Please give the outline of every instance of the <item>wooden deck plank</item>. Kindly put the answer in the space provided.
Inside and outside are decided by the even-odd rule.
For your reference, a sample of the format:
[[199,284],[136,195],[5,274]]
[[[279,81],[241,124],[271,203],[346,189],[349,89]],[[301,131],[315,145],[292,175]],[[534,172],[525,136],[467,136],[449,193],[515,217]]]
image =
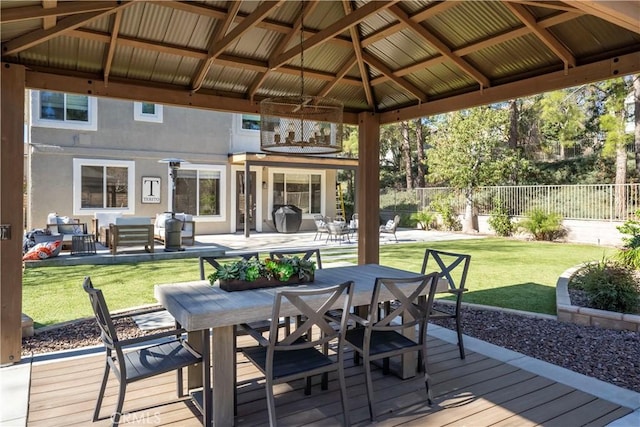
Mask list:
[[[381,369],[373,368],[376,406],[380,414],[377,425],[382,427],[393,426],[489,425],[495,423],[518,426],[539,423],[550,426],[591,423],[595,426],[602,426],[631,412],[627,409],[550,380],[470,351],[464,361],[459,358],[457,346],[430,337],[429,367],[435,400],[433,407],[427,404],[423,379],[419,376],[404,381],[393,375],[383,375]],[[100,420],[92,424],[91,419],[101,380],[104,355],[98,354],[79,359],[33,364],[28,426],[108,426],[117,396],[117,382],[112,375],[109,380]],[[130,384],[127,388],[122,426],[144,423],[163,426],[201,426],[201,416],[190,399],[177,399],[174,373],[167,374]],[[276,387],[276,410],[280,426],[335,425],[341,423],[341,405],[337,377],[334,372],[330,377],[329,390],[321,391],[318,376],[314,377],[311,397],[303,394],[303,380]],[[241,427],[265,425],[267,418],[264,381],[254,366],[241,356],[238,360],[238,416],[235,424]],[[354,426],[370,426],[362,366],[355,365],[349,352],[345,357],[345,373],[347,381],[351,421]]]

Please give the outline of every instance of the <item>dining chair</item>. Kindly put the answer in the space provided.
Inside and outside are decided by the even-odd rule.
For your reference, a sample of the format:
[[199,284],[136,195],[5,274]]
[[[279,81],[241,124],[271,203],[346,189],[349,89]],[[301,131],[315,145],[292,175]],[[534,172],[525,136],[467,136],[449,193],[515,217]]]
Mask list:
[[244,253],[228,254],[217,256],[203,256],[199,257],[200,279],[205,280],[206,279],[205,270],[205,262],[209,264],[214,268],[219,269],[221,265],[219,261],[232,261],[236,260],[243,259],[247,260],[251,258],[258,258],[259,254],[258,252],[242,252]]
[[[284,290],[277,292],[274,298],[271,326],[268,339],[248,325],[240,325],[257,341],[259,345],[243,348],[242,352],[260,371],[265,376],[268,413],[270,426],[275,426],[277,421],[273,386],[280,384],[325,373],[337,371],[340,386],[344,425],[350,425],[344,368],[344,333],[348,319],[345,315],[340,321],[340,326],[336,328],[332,325],[334,319],[325,314],[343,297],[341,308],[345,313],[350,311],[354,285],[351,280],[341,284],[320,289]],[[280,334],[277,319],[291,312],[292,306],[306,318],[301,324],[296,324],[290,333]],[[336,343],[334,355],[328,355],[328,343]],[[311,334],[313,326],[320,329],[320,334]],[[323,383],[323,389],[327,388]]]
[[465,286],[471,256],[466,254],[462,254],[431,249],[426,249],[421,270],[422,275],[426,273],[429,267],[429,260],[432,259],[431,267],[435,263],[435,269],[438,273],[438,282],[437,293],[449,293],[455,296],[455,305],[439,304],[437,309],[433,307],[430,319],[454,319],[456,323],[456,327],[460,357],[461,359],[465,359],[465,352],[463,342],[461,309],[462,297],[467,290]]
[[327,222],[328,222],[326,218],[322,215],[320,214],[315,214],[314,216],[314,220],[316,227],[316,233],[314,237],[314,241],[319,238],[321,239],[323,233],[328,233]]
[[[110,370],[119,382],[118,398],[115,410],[111,416],[113,426],[118,426],[122,412],[127,384],[171,371],[177,370],[177,389],[178,397],[184,397],[182,368],[202,362],[202,356],[190,347],[186,341],[182,339],[183,329],[176,329],[135,338],[119,340],[112,320],[117,316],[111,316],[101,290],[94,287],[88,275],[83,282],[83,289],[87,292],[98,325],[101,333],[101,338],[106,350],[106,359],[103,377],[92,420],[95,423],[99,418]],[[124,348],[136,345],[135,349],[127,350]],[[165,341],[157,341],[163,337]]]
[[319,248],[314,248],[310,249],[301,249],[283,250],[271,251],[269,254],[270,258],[275,259],[285,257],[299,256],[304,260],[311,260],[312,257],[315,257],[316,269],[322,269],[322,264],[320,250]]
[[[412,352],[418,352],[418,371],[423,371],[428,403],[432,404],[432,395],[426,360],[427,342],[426,336],[429,317],[437,284],[437,272],[432,274],[403,279],[395,278],[376,278],[366,320],[352,314],[348,316],[360,326],[347,329],[345,335],[345,343],[362,357],[365,374],[365,381],[368,399],[369,412],[371,421],[376,421],[375,401],[371,368],[371,363],[382,359],[384,374],[389,372],[389,358]],[[408,327],[414,329],[418,327],[417,338],[404,335]],[[390,300],[394,301],[386,312],[378,308]]]

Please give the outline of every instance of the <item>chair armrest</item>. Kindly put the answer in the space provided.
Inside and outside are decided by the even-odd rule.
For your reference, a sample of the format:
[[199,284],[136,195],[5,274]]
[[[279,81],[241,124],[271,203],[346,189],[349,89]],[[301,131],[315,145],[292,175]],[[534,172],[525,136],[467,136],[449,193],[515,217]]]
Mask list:
[[112,319],[117,319],[129,317],[134,316],[132,315],[147,314],[161,311],[165,311],[167,310],[163,307],[158,305],[159,306],[152,307],[146,308],[148,309],[136,310],[134,314],[134,312],[127,312],[123,313],[113,314],[111,316]]
[[[349,320],[352,320],[357,323],[364,326],[368,326],[370,322],[367,320],[360,317],[353,313],[347,313]],[[325,316],[338,323],[342,322],[341,321],[341,318],[344,314],[340,311],[340,315],[336,315],[336,310],[332,310],[332,311],[325,313]]]
[[239,325],[239,327],[256,340],[260,346],[267,347],[269,344],[269,340],[268,340],[257,330],[251,327],[249,324],[244,323]]
[[173,329],[168,331],[132,338],[123,340],[119,340],[120,345],[124,346],[128,346],[143,343],[155,339],[167,337],[175,337],[179,335],[183,334],[187,332],[185,329],[181,328],[179,329]]

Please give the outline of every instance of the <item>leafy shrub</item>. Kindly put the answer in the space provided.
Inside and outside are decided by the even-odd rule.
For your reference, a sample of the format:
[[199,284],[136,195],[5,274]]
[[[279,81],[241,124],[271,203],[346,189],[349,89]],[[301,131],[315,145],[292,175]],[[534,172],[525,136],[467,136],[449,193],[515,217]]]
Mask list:
[[410,218],[417,223],[420,229],[425,230],[432,229],[436,219],[436,214],[433,212],[426,209],[420,212],[413,213]]
[[[634,269],[640,269],[640,221],[633,219],[628,219],[623,225],[616,227],[621,233],[630,235],[630,237],[623,237],[622,240],[624,244],[623,248],[616,252],[614,256],[620,263]],[[640,210],[635,213],[636,218],[640,216]]]
[[573,280],[573,286],[585,290],[593,308],[624,313],[637,313],[640,306],[640,288],[637,283],[632,270],[624,266],[611,261],[604,260],[600,262],[590,264],[583,268]]
[[526,217],[518,223],[518,228],[526,231],[533,235],[535,240],[552,241],[565,237],[568,231],[563,227],[561,215],[556,213],[547,213],[540,209],[534,209],[527,213]]
[[440,215],[442,223],[443,229],[450,231],[459,231],[463,228],[460,222],[452,204],[447,198],[439,198],[434,199],[429,206]]
[[496,233],[496,235],[505,237],[512,235],[516,228],[515,224],[512,221],[512,217],[508,213],[506,207],[502,201],[498,201],[488,220],[488,223],[491,229],[493,229]]

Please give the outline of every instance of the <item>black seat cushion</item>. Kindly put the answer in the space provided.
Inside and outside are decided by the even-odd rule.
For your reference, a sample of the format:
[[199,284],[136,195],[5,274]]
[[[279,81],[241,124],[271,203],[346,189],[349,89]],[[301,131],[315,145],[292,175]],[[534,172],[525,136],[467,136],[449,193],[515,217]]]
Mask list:
[[[316,369],[336,363],[316,348],[306,348],[304,349],[275,352],[274,356],[273,379],[283,378],[300,373],[306,372],[312,369]],[[243,353],[257,365],[261,369],[263,373],[266,371],[266,363],[267,347],[255,346],[242,349]]]
[[[395,331],[372,331],[371,337],[370,354],[372,356],[389,352],[404,348],[415,347],[418,345],[416,342]],[[351,329],[348,329],[345,336],[345,339],[356,347],[362,349],[363,347],[365,328],[355,328]]]
[[176,340],[158,344],[139,350],[131,351],[124,353],[125,364],[127,372],[127,379],[129,382],[149,377],[163,372],[167,372],[194,364],[199,362],[200,358],[191,352],[182,345],[180,341]]

